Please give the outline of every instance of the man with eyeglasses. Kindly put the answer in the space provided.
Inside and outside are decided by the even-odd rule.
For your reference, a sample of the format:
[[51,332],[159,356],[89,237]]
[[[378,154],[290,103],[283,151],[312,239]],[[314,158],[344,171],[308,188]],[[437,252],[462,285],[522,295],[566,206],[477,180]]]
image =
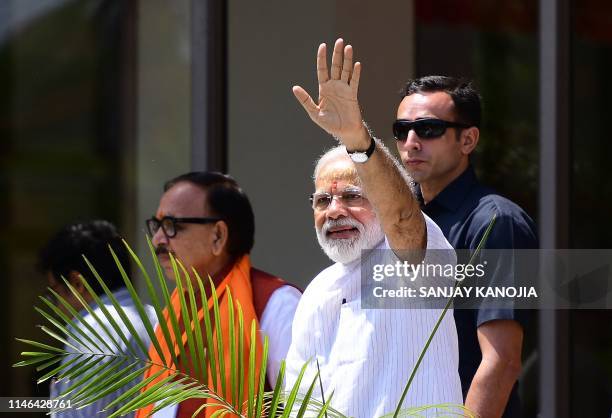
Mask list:
[[[423,211],[437,223],[455,249],[475,249],[483,236],[491,218],[496,214],[496,222],[484,248],[493,249],[528,249],[539,248],[534,222],[519,206],[479,183],[470,162],[470,156],[478,145],[481,114],[480,97],[470,83],[450,77],[438,76],[427,76],[407,82],[404,92],[404,96],[397,110],[397,119],[393,126],[397,147],[404,165],[414,180],[418,182],[424,203]],[[460,359],[460,372],[466,407],[484,417],[519,417],[521,413],[516,383],[521,371],[521,354],[526,312],[518,310],[481,308],[477,310],[455,309],[454,314],[459,337]],[[511,255],[503,259],[486,261],[498,267],[489,276],[489,286],[511,286],[513,282]]]
[[[214,172],[191,172],[177,177],[167,182],[155,216],[147,220],[146,224],[160,263],[168,279],[176,280],[170,254],[190,272],[195,271],[207,284],[210,277],[216,287],[221,313],[221,330],[213,323],[213,332],[227,339],[228,305],[227,289],[230,289],[234,303],[239,302],[243,313],[245,341],[250,341],[250,327],[252,320],[256,319],[261,330],[255,342],[260,353],[264,333],[269,339],[269,353],[267,365],[267,383],[274,388],[281,361],[285,358],[291,338],[291,325],[301,292],[285,281],[251,266],[249,255],[254,243],[254,215],[248,198],[233,178],[228,175]],[[206,402],[201,399],[192,399],[162,410],[153,416],[174,417],[190,416]],[[166,309],[173,309],[177,316],[181,315],[177,289],[171,297],[172,305]],[[172,368],[178,368],[189,372],[189,359],[183,359],[179,357],[180,365],[166,364]],[[152,407],[139,410],[137,417],[145,416],[152,411]],[[201,416],[209,416],[214,413],[214,408],[206,408]],[[170,347],[166,343],[164,350],[174,350],[180,356],[179,346]],[[155,359],[160,356],[152,346],[149,354]],[[191,278],[197,293],[198,287],[193,272]],[[146,375],[152,375],[161,369],[151,368]],[[185,346],[187,357],[193,357]],[[214,389],[221,393],[221,388],[213,385]],[[209,376],[208,382],[213,382],[213,377]],[[229,358],[224,359],[229,366]],[[161,336],[159,326],[157,332]],[[170,361],[170,356],[164,356]]]
[[[412,193],[405,172],[381,142],[372,137],[363,122],[357,96],[361,65],[352,61],[354,51],[339,38],[334,45],[330,71],[328,72],[325,43],[319,47],[317,58],[319,101],[318,105],[303,88],[295,86],[292,91],[313,121],[343,144],[327,152],[317,162],[314,173],[315,192],[311,197],[317,239],[326,255],[336,263],[315,277],[307,288],[297,309],[293,326],[293,338],[287,357],[287,388],[291,388],[298,377],[303,364],[309,361],[301,389],[305,394],[318,370],[320,379],[314,386],[313,397],[320,401],[331,400],[331,406],[347,416],[372,418],[394,412],[419,356],[442,311],[438,309],[409,309],[403,305],[394,309],[394,301],[387,299],[389,309],[361,309],[366,297],[361,274],[370,265],[390,265],[397,262],[433,262],[454,264],[455,254],[437,226],[422,213]],[[449,403],[462,405],[458,366],[458,354],[456,330],[450,313],[443,319],[402,404],[403,408]],[[429,417],[433,410],[420,412]]]
[[[89,260],[113,295],[132,324],[143,344],[149,344],[150,339],[111,253],[110,246],[129,277],[131,269],[130,257],[114,225],[104,219],[85,222],[79,222],[67,225],[55,234],[40,252],[38,264],[40,270],[46,274],[49,290],[48,297],[71,323],[69,330],[80,338],[90,339],[108,355],[99,357],[99,362],[110,361],[110,354],[124,353],[131,357],[136,353],[140,357],[144,357],[142,350],[126,327],[119,321],[120,330],[127,338],[129,347],[108,322],[103,327],[94,317],[105,318],[103,312],[83,283],[81,276],[85,279],[103,303],[106,310],[113,315],[117,315],[115,308],[85,261],[84,256]],[[52,414],[57,417],[74,418],[99,416],[99,412],[108,405],[141,381],[141,379],[135,379],[116,391],[107,395],[84,408],[72,409]],[[53,381],[51,385],[51,397],[55,398],[77,384],[78,380],[61,379]],[[89,313],[64,282],[64,277],[91,309],[93,314]],[[157,320],[154,310],[147,304],[146,312],[152,324],[156,324]],[[101,341],[86,327],[80,324],[84,322],[93,328],[105,341]],[[127,402],[122,402],[107,410],[107,415],[115,412]],[[69,338],[66,348],[80,345],[75,339]],[[66,356],[62,363],[66,363],[74,357]],[[67,303],[60,303],[59,296]],[[114,340],[118,346],[108,343]]]

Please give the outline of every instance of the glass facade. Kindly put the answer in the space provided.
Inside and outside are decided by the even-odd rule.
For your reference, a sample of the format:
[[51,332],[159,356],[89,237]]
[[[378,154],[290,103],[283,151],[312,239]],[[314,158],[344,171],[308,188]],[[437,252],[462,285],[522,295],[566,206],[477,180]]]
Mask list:
[[[538,206],[538,77],[537,4],[530,1],[453,1],[431,2],[419,0],[415,2],[416,58],[416,76],[436,74],[462,77],[472,80],[481,94],[483,102],[483,116],[480,140],[472,161],[480,180],[521,206],[537,222]],[[523,368],[519,388],[522,405],[522,416],[535,418],[538,406],[538,385],[537,314],[530,312],[530,327],[525,330],[523,352]]]
[[3,32],[0,39],[0,81],[3,93],[0,102],[0,180],[3,197],[0,208],[5,224],[0,240],[0,268],[4,273],[5,290],[0,297],[3,315],[9,320],[3,325],[0,348],[2,381],[0,385],[2,396],[33,394],[41,396],[47,393],[47,384],[36,386],[32,375],[33,369],[11,368],[23,346],[13,339],[17,336],[30,337],[37,331],[32,325],[42,321],[31,308],[45,288],[44,278],[35,269],[38,248],[60,225],[79,219],[104,218],[125,227],[121,199],[125,175],[124,154],[126,150],[123,136],[124,120],[122,88],[125,24],[129,2],[79,1],[58,1],[24,1],[6,2],[1,5],[0,24]]
[[415,2],[416,58],[416,76],[436,74],[457,76],[473,80],[483,99],[483,121],[480,140],[475,157],[475,167],[482,180],[500,191],[521,206],[535,219],[537,215],[538,111],[538,72],[537,5],[530,1],[455,1],[429,2],[424,0]]
[[145,255],[144,220],[155,212],[164,180],[190,170],[190,92],[189,1],[149,1],[79,0],[21,0],[3,2],[0,6],[0,83],[3,93],[0,99],[0,211],[6,223],[0,236],[0,268],[3,273],[4,290],[0,295],[0,311],[6,319],[0,330],[0,374],[0,396],[48,396],[48,382],[37,385],[34,368],[12,368],[26,346],[14,338],[45,339],[34,325],[45,322],[32,308],[46,288],[45,276],[36,270],[38,250],[62,225],[75,221],[102,218],[114,222],[124,237],[141,255]]
[[[608,171],[612,145],[608,139],[608,119],[612,113],[612,79],[612,6],[609,2],[587,1],[571,1],[571,37],[570,62],[571,86],[570,107],[571,115],[570,160],[571,164],[570,219],[569,237],[571,248],[612,248],[612,225],[609,220],[612,209],[612,182]],[[612,320],[612,311],[581,310],[570,313],[569,322],[570,346],[570,370],[571,416],[608,416],[612,410],[612,335],[610,331]]]

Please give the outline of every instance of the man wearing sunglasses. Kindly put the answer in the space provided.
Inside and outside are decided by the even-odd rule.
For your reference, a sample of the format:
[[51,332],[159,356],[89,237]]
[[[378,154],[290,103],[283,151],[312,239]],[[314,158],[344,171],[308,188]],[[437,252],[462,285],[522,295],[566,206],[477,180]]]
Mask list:
[[[497,220],[484,248],[499,249],[527,249],[539,247],[534,222],[520,207],[479,183],[470,162],[470,156],[478,145],[481,108],[479,95],[469,83],[449,77],[429,76],[407,82],[393,129],[402,162],[414,180],[419,183],[424,204],[423,211],[437,223],[455,249],[475,249],[494,214]],[[460,372],[466,407],[484,417],[519,417],[520,413],[516,384],[521,370],[521,356],[525,311],[509,309],[481,309],[475,310],[455,309],[454,314],[459,337],[460,357]],[[494,263],[499,267],[491,274],[489,286],[511,286],[514,279],[508,273],[511,269],[511,256]]]
[[[209,276],[215,285],[221,313],[221,330],[213,323],[213,335],[224,335],[227,343],[228,328],[228,289],[235,303],[239,302],[243,313],[245,341],[250,341],[251,320],[257,320],[261,332],[254,342],[260,351],[263,341],[263,333],[269,337],[269,353],[267,365],[267,381],[273,388],[280,366],[281,360],[285,358],[291,337],[291,325],[301,292],[281,279],[251,267],[249,255],[254,243],[254,215],[248,198],[233,178],[225,174],[213,172],[193,172],[178,176],[165,184],[156,215],[147,220],[146,224],[160,263],[169,279],[177,281],[171,259],[171,255],[190,272],[194,269],[207,284]],[[164,409],[153,416],[175,417],[192,416],[205,401],[200,399],[192,399]],[[177,290],[171,296],[171,307],[180,318],[181,313]],[[173,368],[187,368],[190,360],[179,358],[180,365],[167,364]],[[152,407],[138,410],[137,417],[146,416],[151,411]],[[178,356],[181,349],[176,345],[172,347],[165,346],[163,350],[175,350]],[[206,408],[202,416],[214,413],[214,408]],[[199,287],[192,272],[191,279],[196,291]],[[150,356],[160,356],[155,349],[151,347]],[[152,375],[161,369],[152,368],[146,375]],[[193,357],[185,345],[186,357]],[[221,394],[221,387],[212,386]],[[162,335],[159,326],[155,333]],[[226,368],[230,364],[226,356]],[[222,358],[224,353],[216,354]],[[214,380],[210,375],[209,382]]]
[[382,301],[392,309],[361,309],[367,295],[360,277],[364,266],[409,262],[428,262],[435,253],[443,264],[455,264],[454,251],[433,221],[423,215],[412,193],[404,171],[381,142],[374,140],[363,123],[357,96],[361,65],[353,62],[353,50],[340,39],[335,42],[330,70],[328,70],[325,43],[319,47],[317,58],[319,101],[318,105],[303,88],[295,86],[292,91],[313,121],[343,144],[324,154],[317,163],[314,174],[315,191],[311,198],[316,234],[323,251],[335,263],[315,277],[307,288],[297,309],[293,326],[293,338],[287,357],[287,390],[295,383],[305,362],[310,361],[300,388],[305,393],[319,369],[319,379],[314,388],[313,397],[321,401],[331,399],[331,406],[347,416],[362,417],[377,417],[394,412],[398,402],[404,408],[446,403],[462,404],[458,371],[458,354],[456,330],[450,314],[444,317],[406,396],[401,403],[403,391],[422,349],[440,314],[442,309],[409,309],[404,305],[394,309],[393,300]]

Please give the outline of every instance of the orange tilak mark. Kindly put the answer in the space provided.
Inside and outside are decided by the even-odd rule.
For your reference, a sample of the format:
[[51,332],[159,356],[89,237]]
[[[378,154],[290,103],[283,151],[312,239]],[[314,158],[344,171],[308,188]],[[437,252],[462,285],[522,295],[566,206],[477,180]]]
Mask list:
[[334,194],[335,194],[337,190],[337,180],[334,180],[332,183],[331,191],[333,195]]

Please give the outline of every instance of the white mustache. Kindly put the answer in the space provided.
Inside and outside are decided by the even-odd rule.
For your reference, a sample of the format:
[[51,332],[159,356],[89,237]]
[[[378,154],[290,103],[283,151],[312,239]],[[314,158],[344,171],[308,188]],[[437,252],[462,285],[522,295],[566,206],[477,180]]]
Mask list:
[[329,229],[336,227],[352,227],[358,229],[359,232],[362,233],[364,229],[363,225],[354,219],[345,217],[346,218],[332,219],[327,219],[321,228],[321,232],[325,235],[328,233]]

